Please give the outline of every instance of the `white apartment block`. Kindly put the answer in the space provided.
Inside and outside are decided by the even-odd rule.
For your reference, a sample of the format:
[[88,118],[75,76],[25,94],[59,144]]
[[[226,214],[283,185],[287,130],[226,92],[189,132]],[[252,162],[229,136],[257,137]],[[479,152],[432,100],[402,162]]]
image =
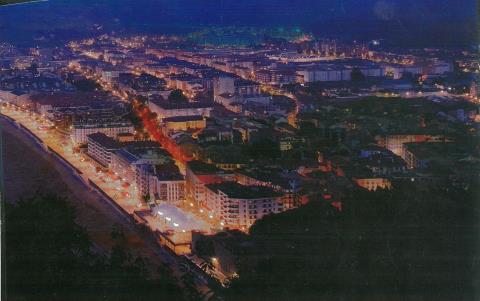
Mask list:
[[74,123],[71,135],[73,142],[77,145],[81,145],[87,143],[87,136],[91,134],[98,133],[102,133],[109,137],[116,138],[119,134],[124,133],[134,133],[135,131],[132,123],[125,121],[91,121],[87,122],[82,122]]
[[111,163],[112,153],[120,148],[120,144],[114,139],[102,133],[95,133],[87,136],[87,154],[92,158],[105,167],[109,167]]
[[149,190],[150,198],[158,202],[164,202],[173,205],[178,206],[182,204],[185,200],[185,181],[182,177],[176,178],[163,178],[156,175],[150,175],[149,180]]
[[233,229],[240,229],[245,230],[252,226],[256,220],[260,219],[266,215],[282,212],[284,210],[281,198],[282,194],[275,191],[269,187],[257,186],[244,186],[234,182],[222,182],[224,183],[206,185],[206,209],[212,214],[223,222],[225,227]]

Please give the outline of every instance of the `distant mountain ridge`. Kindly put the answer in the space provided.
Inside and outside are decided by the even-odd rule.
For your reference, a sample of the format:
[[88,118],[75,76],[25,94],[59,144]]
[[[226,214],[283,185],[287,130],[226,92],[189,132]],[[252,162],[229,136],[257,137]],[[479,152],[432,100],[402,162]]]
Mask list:
[[37,2],[38,0],[37,1],[33,0],[0,0],[0,6],[5,5],[17,4],[21,3],[30,2]]
[[194,31],[205,26],[230,26],[279,27],[297,27],[320,36],[341,37],[352,39],[366,39],[383,38],[393,44],[404,45],[470,45],[476,40],[476,0],[273,0],[50,0],[46,2],[0,7],[0,37],[9,41],[32,44],[67,40],[73,38],[98,34],[98,25],[102,25],[102,30],[131,33],[186,33]]

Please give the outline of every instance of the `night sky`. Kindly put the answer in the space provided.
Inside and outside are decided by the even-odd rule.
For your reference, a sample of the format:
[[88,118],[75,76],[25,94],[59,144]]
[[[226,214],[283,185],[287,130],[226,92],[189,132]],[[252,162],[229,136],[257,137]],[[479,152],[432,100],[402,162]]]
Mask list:
[[206,26],[296,27],[321,37],[330,37],[350,39],[385,39],[386,43],[399,46],[462,46],[475,44],[476,33],[475,28],[477,9],[475,0],[240,0],[96,0],[51,0],[47,2],[0,8],[0,36],[5,39],[29,41],[40,35],[52,35],[67,39],[70,34],[74,37],[90,34],[93,24],[102,24],[104,29],[125,32],[166,33],[191,31]]

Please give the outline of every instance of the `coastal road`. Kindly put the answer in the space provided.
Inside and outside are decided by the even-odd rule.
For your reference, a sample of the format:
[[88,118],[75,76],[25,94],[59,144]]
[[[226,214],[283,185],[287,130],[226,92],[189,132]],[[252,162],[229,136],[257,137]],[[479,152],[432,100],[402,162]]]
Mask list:
[[[22,196],[34,194],[38,190],[56,192],[67,197],[70,204],[75,208],[77,215],[77,222],[87,230],[95,244],[105,251],[109,250],[114,243],[110,236],[112,228],[115,224],[125,233],[127,246],[134,255],[147,258],[150,263],[159,266],[163,265],[169,267],[175,277],[179,280],[183,274],[177,257],[158,245],[151,234],[143,232],[133,223],[131,217],[126,213],[116,208],[104,196],[88,185],[67,165],[40,145],[38,141],[31,136],[24,130],[18,127],[15,123],[0,115],[0,124],[4,133],[6,199],[12,202]],[[208,287],[201,283],[197,283],[199,292],[205,293],[209,291]]]

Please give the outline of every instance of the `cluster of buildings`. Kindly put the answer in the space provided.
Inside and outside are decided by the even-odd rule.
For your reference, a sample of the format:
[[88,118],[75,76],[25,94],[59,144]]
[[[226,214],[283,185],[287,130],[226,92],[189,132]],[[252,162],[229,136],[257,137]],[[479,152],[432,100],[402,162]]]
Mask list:
[[257,220],[268,214],[277,213],[298,207],[297,196],[301,178],[298,174],[296,179],[289,182],[287,176],[281,175],[279,171],[242,170],[229,171],[200,161],[192,161],[187,164],[186,177],[186,185],[187,197],[213,217],[219,219],[225,228],[247,230]]
[[166,118],[181,117],[194,116],[198,116],[209,117],[213,108],[213,103],[193,102],[179,102],[177,103],[160,99],[150,99],[148,106],[151,112],[156,113],[158,118],[160,121]]
[[157,143],[152,141],[126,141],[120,137],[116,139],[101,132],[97,132],[87,135],[87,155],[91,158],[102,168],[109,170],[117,177],[121,179],[126,183],[131,183],[136,188],[138,201],[154,204],[166,203],[174,205],[178,205],[185,201],[185,180],[180,171],[169,154]]
[[[70,43],[64,51],[36,49],[21,54],[7,45],[0,46],[0,99],[29,109],[47,118],[55,129],[73,142],[73,146],[99,168],[134,189],[136,200],[149,209],[136,211],[136,218],[156,226],[163,243],[186,254],[196,249],[197,238],[224,230],[240,230],[245,232],[258,220],[268,215],[291,210],[311,201],[327,202],[342,211],[342,201],[355,189],[374,191],[393,189],[398,180],[433,181],[440,177],[439,170],[452,169],[452,162],[473,162],[478,154],[468,146],[458,147],[459,142],[477,129],[478,109],[463,100],[450,98],[445,78],[453,71],[453,64],[445,58],[402,55],[370,50],[364,45],[356,44],[345,46],[333,41],[313,41],[290,43],[284,48],[267,44],[257,47],[179,47],[173,39],[141,37],[121,38],[106,36]],[[239,231],[208,236],[218,247],[235,246],[234,240],[243,236]],[[71,84],[77,80],[98,84],[89,92],[79,91]],[[478,81],[473,81],[470,94],[478,98]],[[420,82],[432,90],[416,91]]]

